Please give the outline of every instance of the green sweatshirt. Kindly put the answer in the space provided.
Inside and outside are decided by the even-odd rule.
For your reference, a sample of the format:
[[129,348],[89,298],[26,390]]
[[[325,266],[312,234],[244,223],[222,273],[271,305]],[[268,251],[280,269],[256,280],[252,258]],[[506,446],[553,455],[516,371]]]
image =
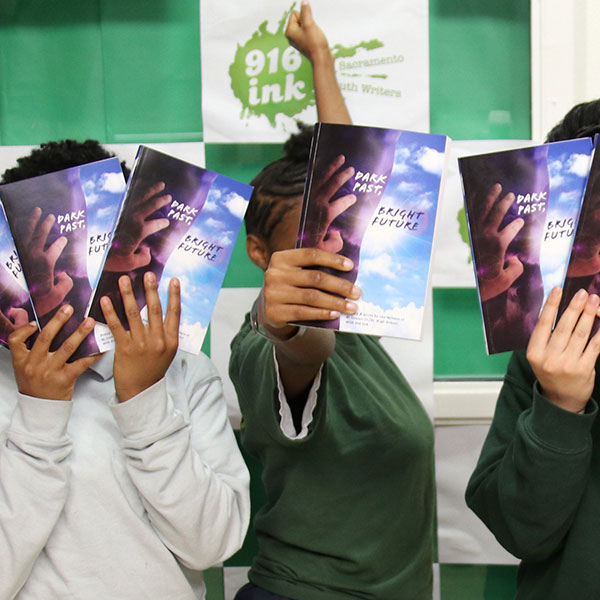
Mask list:
[[[497,405],[495,415],[478,463],[469,483],[466,494],[467,503],[475,511],[506,549],[522,560],[518,575],[516,599],[539,600],[600,600],[600,425],[596,418],[598,409],[594,400],[589,400],[585,413],[581,415],[562,410],[542,396],[524,352],[516,352],[511,358]],[[594,394],[598,395],[600,383],[597,377]]]
[[424,409],[407,382],[376,339],[352,334],[337,334],[334,354],[324,365],[308,436],[294,441],[283,434],[279,422],[279,404],[272,344],[250,330],[247,320],[232,344],[230,374],[236,388],[243,416],[241,435],[243,446],[261,461],[267,502],[257,513],[254,524],[260,547],[249,575],[250,581],[277,594],[300,600],[330,600],[356,598],[387,600],[430,600],[432,595],[433,484],[433,429]]

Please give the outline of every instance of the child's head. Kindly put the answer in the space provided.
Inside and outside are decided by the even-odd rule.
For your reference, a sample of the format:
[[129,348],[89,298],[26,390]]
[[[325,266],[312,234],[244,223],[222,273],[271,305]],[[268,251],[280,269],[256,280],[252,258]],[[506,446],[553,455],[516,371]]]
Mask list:
[[247,251],[251,260],[264,270],[268,265],[271,254],[278,250],[290,249],[294,247],[308,165],[313,129],[312,127],[299,123],[300,132],[289,137],[284,146],[284,156],[266,166],[251,182],[254,189],[245,218],[247,237]]
[[[17,159],[17,166],[6,170],[0,179],[0,183],[10,183],[49,173],[116,156],[106,150],[97,140],[87,140],[83,143],[68,139],[57,142],[53,141],[41,144],[39,148],[34,148],[29,155]],[[130,172],[125,163],[121,161],[121,166],[126,179]]]
[[587,102],[576,105],[568,111],[561,121],[551,129],[547,136],[546,141],[551,142],[593,136],[600,132],[600,98],[592,101]]

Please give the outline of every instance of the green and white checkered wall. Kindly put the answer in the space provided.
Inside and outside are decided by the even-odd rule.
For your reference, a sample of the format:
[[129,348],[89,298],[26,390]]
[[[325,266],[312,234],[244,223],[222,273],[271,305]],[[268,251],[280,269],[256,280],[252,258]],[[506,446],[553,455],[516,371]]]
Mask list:
[[[281,144],[204,144],[201,102],[202,90],[198,0],[104,0],[47,2],[43,0],[8,0],[0,3],[0,170],[12,165],[17,157],[43,141],[66,138],[97,138],[130,161],[137,143],[166,144],[174,153],[246,182],[263,166],[280,155]],[[443,600],[493,600],[513,597],[516,562],[495,543],[463,505],[462,493],[486,431],[498,384],[492,380],[502,376],[508,356],[486,357],[475,290],[471,288],[437,288],[433,290],[434,379],[438,494],[438,595]],[[457,140],[530,138],[530,3],[522,0],[430,0],[430,99],[431,131],[446,134]],[[217,306],[236,329],[243,312],[261,282],[261,272],[247,260],[241,235]],[[256,545],[251,530],[243,549],[224,565],[208,573],[209,600],[228,599],[243,580]],[[222,369],[228,350],[223,332],[212,330],[204,348]],[[257,465],[250,460],[253,501],[258,504],[262,494]]]

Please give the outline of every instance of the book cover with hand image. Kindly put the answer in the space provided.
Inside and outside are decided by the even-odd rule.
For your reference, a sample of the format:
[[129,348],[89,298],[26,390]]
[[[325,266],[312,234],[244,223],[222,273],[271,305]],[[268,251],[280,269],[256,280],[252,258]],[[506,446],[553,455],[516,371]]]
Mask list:
[[[110,235],[116,219],[125,184],[120,164],[116,157],[99,161],[0,186],[0,197],[12,235],[39,326],[43,327],[62,305],[69,304],[74,308],[73,314],[54,339],[50,350],[55,351],[75,330],[85,317],[99,271],[99,267],[107,246],[97,241]],[[113,339],[106,325],[97,324],[95,330],[81,344],[70,360],[98,353]]]
[[544,303],[552,287],[562,284],[588,176],[593,145],[590,137],[460,158],[459,162],[476,279],[483,321],[487,354],[525,349]]
[[[600,294],[600,154],[597,150],[598,137],[594,141],[596,145],[593,154],[589,175],[576,229],[572,244],[563,286],[563,292],[559,306],[557,320],[559,319],[573,297],[580,289],[584,289],[590,294]],[[594,335],[600,326],[600,319],[596,318],[590,335]]]
[[168,301],[168,281],[175,276],[181,281],[181,315],[179,347],[186,352],[199,353],[233,250],[252,190],[251,186],[141,145],[124,196],[118,220],[91,305],[90,315],[101,322],[105,321],[99,303],[101,296],[108,296],[124,326],[129,328],[118,286],[118,279],[125,274],[131,278],[134,293],[143,320],[147,320],[143,277],[145,272],[152,271],[156,277],[163,313],[166,312]]
[[340,254],[354,261],[354,269],[349,272],[331,272],[358,285],[364,293],[357,302],[359,309],[355,315],[343,315],[333,321],[313,321],[302,324],[356,333],[420,340],[429,280],[436,219],[449,140],[446,136],[391,129],[336,124],[316,123],[313,139],[296,247],[315,247]]
[[23,272],[9,227],[3,212],[0,212],[0,345],[8,348],[8,337],[15,329],[35,320],[35,314]]

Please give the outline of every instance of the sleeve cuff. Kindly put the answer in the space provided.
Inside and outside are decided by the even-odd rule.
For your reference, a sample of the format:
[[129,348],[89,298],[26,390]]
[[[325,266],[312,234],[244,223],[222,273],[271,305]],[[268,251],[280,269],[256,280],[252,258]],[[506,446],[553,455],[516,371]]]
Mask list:
[[585,450],[590,444],[590,432],[598,411],[598,407],[594,399],[590,399],[583,414],[579,414],[564,410],[547,399],[540,391],[538,381],[534,385],[533,402],[528,425],[531,432],[546,445],[563,452],[577,452]]
[[144,391],[123,403],[119,403],[115,396],[110,404],[114,417],[124,437],[133,440],[143,440],[152,438],[166,429],[170,429],[174,419],[180,421],[182,417],[175,408],[167,392],[166,378],[163,378]]
[[43,399],[19,393],[18,398],[12,418],[10,429],[14,432],[47,439],[60,439],[66,437],[68,423],[72,408],[72,401]]

